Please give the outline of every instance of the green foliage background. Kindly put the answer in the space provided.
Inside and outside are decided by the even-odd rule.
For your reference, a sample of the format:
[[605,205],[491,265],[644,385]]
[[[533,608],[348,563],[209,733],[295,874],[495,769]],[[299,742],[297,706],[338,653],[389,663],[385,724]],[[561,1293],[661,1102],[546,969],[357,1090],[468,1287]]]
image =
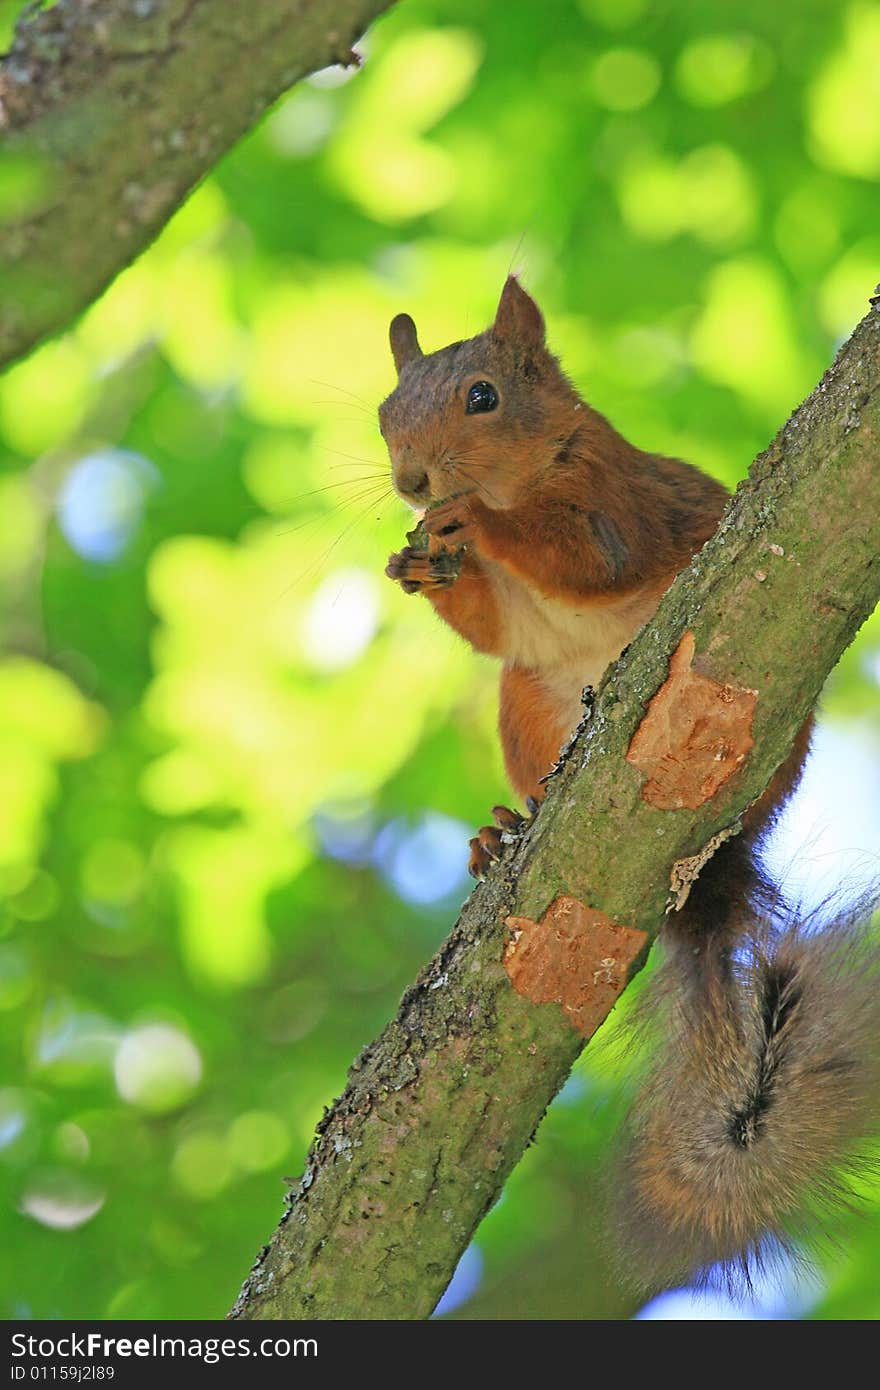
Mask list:
[[[196,192],[155,245],[73,328],[0,377],[0,1248],[0,1309],[5,1317],[221,1317],[280,1211],[284,1174],[297,1175],[317,1117],[449,924],[467,886],[450,855],[506,789],[494,731],[494,672],[382,577],[409,521],[390,491],[374,407],[394,383],[385,335],[393,312],[412,311],[428,350],[485,327],[509,267],[519,269],[546,309],[552,343],[586,396],[638,444],[695,461],[732,485],[819,376],[880,278],[880,4],[600,0],[405,0],[368,34],[362,72],[321,74],[289,95]],[[459,1316],[624,1317],[636,1306],[615,1290],[597,1240],[596,1181],[620,1085],[586,1058],[478,1236],[482,1287]],[[880,1217],[854,1221],[829,1266],[818,1317],[875,1317]],[[869,625],[830,683],[825,716],[876,738],[878,627]],[[422,855],[431,903],[413,901],[412,869]],[[16,203],[0,172],[0,217]],[[7,30],[20,6],[0,5]]]

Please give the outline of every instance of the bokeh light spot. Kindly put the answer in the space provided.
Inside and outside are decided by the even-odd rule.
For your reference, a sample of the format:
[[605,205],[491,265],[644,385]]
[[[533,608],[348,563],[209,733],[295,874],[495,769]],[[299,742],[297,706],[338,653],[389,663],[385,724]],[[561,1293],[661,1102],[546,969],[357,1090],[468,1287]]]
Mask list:
[[321,806],[314,815],[312,825],[324,852],[333,858],[345,863],[356,865],[366,865],[371,860],[376,830],[375,816],[368,801],[359,800],[351,802],[338,802]]
[[31,1178],[20,1201],[20,1210],[42,1225],[58,1231],[72,1231],[86,1224],[101,1210],[105,1200],[105,1194],[94,1181],[83,1174],[62,1168],[41,1170]]
[[266,121],[265,135],[273,149],[285,157],[301,158],[314,154],[324,144],[334,128],[338,113],[337,107],[319,90],[312,86],[303,85],[286,97]]
[[236,1118],[230,1127],[228,1138],[228,1151],[233,1162],[245,1172],[261,1172],[275,1168],[290,1148],[290,1134],[281,1119],[272,1112],[255,1110],[243,1113]]
[[666,157],[648,153],[639,153],[621,164],[616,181],[618,199],[622,216],[629,229],[635,236],[652,241],[669,240],[681,231],[685,223],[681,184],[678,167]]
[[10,445],[26,457],[34,457],[69,440],[80,425],[94,394],[94,384],[86,357],[71,335],[45,344],[19,363],[8,369],[0,380],[0,430]]
[[367,648],[377,629],[379,613],[378,585],[373,575],[365,570],[345,569],[333,572],[321,584],[313,596],[306,611],[302,627],[302,639],[304,655],[315,670],[327,672],[344,669],[354,663]]
[[766,261],[746,257],[721,263],[711,273],[706,286],[706,306],[693,331],[691,346],[694,363],[707,377],[735,390],[776,422],[789,410],[791,401],[802,398],[814,377],[814,367],[801,348],[794,327],[787,290],[778,272]]
[[345,192],[381,222],[405,220],[443,206],[449,200],[456,183],[456,166],[445,150],[422,136],[463,99],[472,86],[482,55],[482,45],[477,35],[466,29],[449,27],[415,32],[403,36],[382,58],[370,67],[359,82],[352,116],[330,148],[330,164]]
[[774,54],[766,43],[751,34],[722,34],[702,35],[690,41],[681,52],[675,70],[675,78],[679,91],[690,104],[699,107],[712,107],[724,105],[766,85],[775,70]]
[[390,821],[377,835],[374,846],[374,858],[381,871],[397,894],[407,902],[426,905],[438,902],[456,893],[463,893],[469,882],[467,871],[467,846],[472,830],[461,822],[435,812],[427,812],[412,830],[402,821]]
[[596,62],[591,73],[591,89],[598,102],[609,110],[624,112],[637,110],[648,104],[656,94],[660,86],[661,74],[659,64],[651,54],[640,49],[618,48],[607,50]]
[[79,459],[67,474],[58,499],[58,518],[61,529],[69,543],[84,558],[101,563],[108,563],[117,559],[131,540],[141,521],[146,493],[156,482],[158,475],[152,465],[140,456],[123,450],[102,450]]
[[799,273],[808,272],[818,265],[824,264],[839,244],[841,233],[841,213],[824,182],[807,180],[793,190],[782,202],[775,223],[776,244],[786,261]]
[[79,1084],[85,1079],[103,1071],[111,1064],[119,1041],[120,1029],[112,1020],[94,1010],[81,1007],[72,999],[56,998],[48,1001],[44,1007],[32,1045],[33,1063],[60,1084]]
[[874,180],[880,172],[880,5],[860,2],[847,6],[843,45],[826,60],[808,93],[807,114],[811,153],[818,164],[839,173]]
[[271,835],[246,827],[219,831],[193,825],[169,836],[166,841],[169,860],[173,865],[180,895],[182,944],[189,968],[221,987],[238,987],[261,978],[270,963],[272,942],[265,919],[265,898],[270,891],[288,880],[301,862],[302,848],[280,832]]
[[210,1132],[196,1132],[181,1139],[173,1156],[171,1169],[174,1179],[187,1195],[202,1201],[211,1201],[221,1193],[233,1177],[233,1168],[227,1146],[219,1136]]
[[880,276],[880,238],[872,237],[864,240],[849,249],[830,270],[821,285],[819,299],[822,322],[836,340],[846,335],[864,315],[868,306],[868,296],[872,294]]
[[162,1114],[178,1109],[191,1099],[202,1077],[202,1059],[191,1038],[180,1029],[168,1024],[156,1023],[136,1027],[121,1040],[114,1062],[114,1076],[119,1093],[126,1101],[152,1114]]
[[142,890],[145,872],[145,863],[142,851],[134,844],[128,841],[110,838],[98,840],[89,847],[84,858],[81,870],[81,889],[86,900],[118,906],[127,906],[137,899]]
[[297,478],[301,476],[304,464],[304,449],[293,437],[280,434],[257,435],[246,451],[242,461],[242,474],[245,485],[254,498],[266,511],[287,515],[297,498]]
[[753,231],[757,217],[757,198],[753,180],[747,165],[728,145],[704,145],[693,151],[683,160],[680,168],[687,224],[694,234],[707,243],[721,245],[742,240]]

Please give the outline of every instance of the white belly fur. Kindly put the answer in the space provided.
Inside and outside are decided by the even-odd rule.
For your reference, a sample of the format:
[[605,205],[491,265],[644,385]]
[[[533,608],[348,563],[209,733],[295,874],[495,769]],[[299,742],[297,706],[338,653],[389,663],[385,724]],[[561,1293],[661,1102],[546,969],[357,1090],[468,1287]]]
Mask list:
[[557,701],[559,715],[570,733],[583,713],[581,694],[584,685],[597,685],[610,662],[616,659],[657,606],[657,595],[629,595],[618,600],[604,599],[592,605],[587,599],[578,605],[547,597],[497,564],[485,563],[505,629],[505,663],[536,671]]

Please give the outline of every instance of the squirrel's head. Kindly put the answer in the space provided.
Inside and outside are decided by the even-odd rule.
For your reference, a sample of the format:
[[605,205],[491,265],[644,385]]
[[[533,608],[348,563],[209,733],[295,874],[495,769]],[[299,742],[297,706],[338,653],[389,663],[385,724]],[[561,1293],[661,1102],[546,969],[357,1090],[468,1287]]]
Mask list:
[[556,451],[571,429],[571,413],[579,400],[546,346],[543,315],[535,302],[511,275],[506,282],[492,326],[483,333],[430,354],[422,353],[413,320],[406,313],[395,316],[390,327],[391,348],[399,379],[397,387],[379,408],[380,427],[390,453],[395,490],[405,501],[418,510],[459,492],[477,491],[489,507],[509,507],[530,479],[551,466]]

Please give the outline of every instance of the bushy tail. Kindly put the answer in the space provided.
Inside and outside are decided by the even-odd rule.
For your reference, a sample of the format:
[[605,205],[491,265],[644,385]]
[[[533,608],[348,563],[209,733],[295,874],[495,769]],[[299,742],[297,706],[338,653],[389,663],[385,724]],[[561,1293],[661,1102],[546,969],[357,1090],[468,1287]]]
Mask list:
[[[666,958],[649,993],[650,1075],[625,1124],[614,1195],[627,1278],[653,1290],[683,1282],[747,1281],[781,1247],[803,1253],[826,1233],[836,1211],[852,1202],[851,1176],[866,1164],[866,1141],[880,1134],[880,943],[870,932],[870,903],[827,922],[785,920],[778,903],[770,910],[747,845],[730,843],[726,861],[678,922],[666,929]],[[729,891],[742,889],[746,876],[754,914],[731,919]]]

